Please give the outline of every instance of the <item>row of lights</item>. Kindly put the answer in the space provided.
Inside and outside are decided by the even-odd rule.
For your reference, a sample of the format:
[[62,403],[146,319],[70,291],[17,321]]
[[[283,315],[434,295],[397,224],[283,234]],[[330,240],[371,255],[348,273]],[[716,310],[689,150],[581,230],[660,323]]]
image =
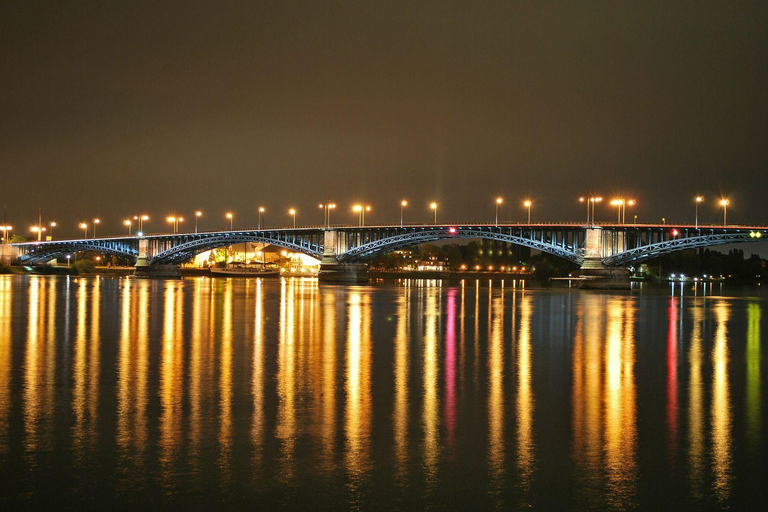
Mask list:
[[[626,223],[626,206],[634,206],[638,203],[633,199],[618,198],[610,201],[611,206],[617,207],[617,223]],[[587,223],[595,223],[595,209],[597,204],[604,200],[601,196],[581,196],[578,201],[587,205]],[[126,218],[123,222],[131,236],[133,223],[137,223],[139,236],[143,235],[143,222],[149,220],[148,214],[134,215],[132,220]],[[358,214],[358,225],[365,226],[365,213],[373,210],[370,205],[357,204],[352,206],[352,211]],[[324,211],[324,225],[330,226],[330,212],[337,207],[335,203],[325,201],[318,206]],[[172,225],[173,233],[178,233],[180,223],[185,220],[182,216],[170,215],[165,220]],[[719,203],[723,210],[723,224],[727,225],[727,208],[730,203],[727,198],[722,198]],[[30,231],[37,234],[39,242],[46,230],[45,226],[38,225],[30,227]],[[698,207],[704,200],[704,196],[695,196],[695,225],[698,229]],[[499,206],[505,201],[502,197],[496,197],[495,202],[495,225],[498,225]],[[531,209],[533,204],[531,200],[525,200],[522,204],[527,210],[528,223],[531,224]],[[403,226],[404,208],[409,205],[407,200],[402,200],[400,204],[400,226]],[[437,213],[438,205],[435,201],[428,205],[434,214],[433,221],[437,225]],[[13,226],[0,226],[4,243]],[[297,209],[291,207],[287,212],[292,218],[294,229],[296,225]],[[261,229],[262,217],[266,210],[262,205],[258,209],[258,229]],[[87,222],[81,222],[78,227],[84,231],[84,238],[88,237],[88,226]],[[202,211],[195,211],[195,233],[198,233],[198,220],[202,215]],[[96,228],[101,220],[95,217],[92,221],[93,226],[92,235],[96,238]],[[229,212],[224,215],[230,222],[230,230],[233,230],[233,213]],[[49,222],[51,237],[57,222]],[[634,218],[636,223],[637,214]]]

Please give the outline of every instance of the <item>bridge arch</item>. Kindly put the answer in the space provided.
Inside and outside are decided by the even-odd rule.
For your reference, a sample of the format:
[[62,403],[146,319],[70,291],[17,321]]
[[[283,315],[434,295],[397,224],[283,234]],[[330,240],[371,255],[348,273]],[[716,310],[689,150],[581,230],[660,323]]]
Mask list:
[[28,251],[20,255],[18,259],[20,263],[33,265],[48,261],[69,254],[74,254],[93,251],[128,258],[135,262],[138,256],[138,250],[130,245],[121,242],[107,241],[102,242],[96,241],[67,241],[59,243],[33,244],[18,245],[22,248],[30,248]]
[[236,233],[220,233],[199,235],[186,242],[174,246],[156,254],[150,258],[150,264],[180,264],[192,258],[198,254],[210,250],[245,243],[264,243],[307,255],[320,260],[322,256],[322,249],[318,243],[308,241],[303,238],[293,238],[264,234],[264,232]]
[[456,227],[444,228],[437,228],[420,230],[397,234],[368,242],[349,249],[336,257],[340,263],[362,263],[370,260],[380,255],[404,248],[434,241],[463,238],[479,238],[511,243],[517,245],[534,249],[563,258],[578,264],[584,260],[582,251],[560,241],[548,239],[544,237],[540,239],[507,233],[500,229],[482,228]]
[[607,266],[626,266],[645,261],[660,256],[683,250],[732,244],[768,242],[768,237],[764,232],[746,231],[745,232],[735,233],[710,234],[677,239],[673,239],[626,250],[604,259],[603,264]]

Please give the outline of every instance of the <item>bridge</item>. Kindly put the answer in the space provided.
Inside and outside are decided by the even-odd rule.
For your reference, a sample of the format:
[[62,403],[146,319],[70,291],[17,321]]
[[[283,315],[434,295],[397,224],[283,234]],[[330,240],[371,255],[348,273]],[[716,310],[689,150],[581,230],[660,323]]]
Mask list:
[[350,226],[338,226],[164,234],[21,243],[9,244],[15,249],[19,264],[39,265],[68,254],[93,251],[126,257],[135,263],[137,275],[178,275],[178,265],[193,258],[196,254],[216,248],[251,242],[269,244],[320,259],[320,279],[326,281],[358,280],[365,277],[368,261],[382,254],[428,242],[464,238],[496,240],[534,249],[560,257],[579,265],[583,276],[622,278],[622,269],[662,255],[681,250],[730,244],[763,242],[768,241],[768,226],[695,226],[689,225],[549,223],[523,224],[472,224]]

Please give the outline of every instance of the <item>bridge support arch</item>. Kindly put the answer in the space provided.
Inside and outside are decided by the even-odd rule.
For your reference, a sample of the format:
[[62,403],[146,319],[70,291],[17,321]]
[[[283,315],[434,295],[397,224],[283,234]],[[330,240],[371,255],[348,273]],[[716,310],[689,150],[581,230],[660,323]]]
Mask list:
[[339,236],[336,230],[329,229],[324,231],[324,248],[318,274],[318,282],[341,283],[356,283],[367,282],[368,278],[368,267],[367,263],[349,263],[339,262],[338,255],[347,251],[346,238]]

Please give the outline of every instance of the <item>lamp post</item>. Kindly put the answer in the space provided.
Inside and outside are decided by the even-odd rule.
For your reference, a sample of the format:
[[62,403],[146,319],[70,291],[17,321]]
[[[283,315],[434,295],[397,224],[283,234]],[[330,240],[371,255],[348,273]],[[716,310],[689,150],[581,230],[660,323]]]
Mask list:
[[365,225],[365,213],[371,211],[371,205],[362,205],[358,204],[353,206],[353,211],[358,213],[358,220],[361,227]]
[[727,198],[723,198],[722,200],[721,198],[720,204],[723,208],[723,213],[724,217],[723,224],[725,227],[727,224],[727,206],[729,205],[729,201]]
[[261,230],[262,215],[264,214],[265,210],[265,208],[261,206],[258,209],[258,225],[257,229],[260,230]]
[[31,226],[29,230],[37,235],[38,242],[41,241],[42,237],[42,233],[45,231],[45,227],[37,226]]
[[403,215],[404,209],[407,205],[408,204],[406,200],[402,200],[400,204],[400,227],[403,227]]
[[336,207],[334,203],[327,201],[322,202],[324,203],[319,204],[319,208],[324,210],[324,216],[323,223],[327,226],[325,227],[330,227],[330,211]]
[[527,200],[523,203],[526,208],[527,208],[528,218],[528,223],[530,226],[531,222],[531,212],[532,202],[531,200]]
[[293,228],[297,227],[296,226],[296,216],[297,210],[293,208],[290,208],[288,212],[292,217],[293,221]]
[[96,238],[96,226],[100,223],[100,219],[96,218],[94,218],[93,221],[93,238]]
[[55,221],[51,221],[49,224],[50,228],[50,237],[52,241],[53,239],[53,231],[57,224]]
[[199,233],[198,232],[198,221],[201,216],[202,216],[202,212],[200,211],[196,211],[195,214],[195,234]]
[[430,205],[430,207],[434,212],[434,223],[436,226],[437,222],[437,208],[438,206],[436,202],[432,202]]
[[143,214],[141,215],[136,215],[132,218],[137,221],[138,227],[138,232],[140,235],[143,231],[143,222],[149,220],[149,219],[148,215]]
[[3,243],[7,243],[10,237],[9,236],[10,231],[12,230],[12,226],[8,225],[2,225],[4,226],[0,226],[0,229],[3,233]]
[[230,231],[233,231],[233,215],[231,212],[227,212],[225,216],[230,222]]
[[183,217],[170,216],[166,218],[166,221],[172,224],[173,232],[174,234],[178,233],[179,225],[179,223],[183,221]]
[[123,224],[127,227],[128,231],[128,236],[131,236],[131,230],[132,224],[131,220],[127,219],[123,221]]
[[87,238],[87,230],[88,226],[87,223],[84,222],[79,224],[79,228],[84,230],[84,238]]
[[499,197],[497,197],[495,201],[495,226],[498,226],[498,217],[499,207],[503,202],[503,198]]
[[702,196],[696,196],[695,199],[695,228],[698,229],[698,212],[699,204],[704,201],[704,197]]
[[632,199],[628,199],[630,200],[627,200],[626,204],[623,208],[622,219],[622,223],[625,223],[626,206],[634,207],[637,203],[636,200]]
[[617,224],[621,224],[622,212],[622,207],[624,203],[624,199],[615,199],[610,202],[611,206],[616,206],[617,208]]

